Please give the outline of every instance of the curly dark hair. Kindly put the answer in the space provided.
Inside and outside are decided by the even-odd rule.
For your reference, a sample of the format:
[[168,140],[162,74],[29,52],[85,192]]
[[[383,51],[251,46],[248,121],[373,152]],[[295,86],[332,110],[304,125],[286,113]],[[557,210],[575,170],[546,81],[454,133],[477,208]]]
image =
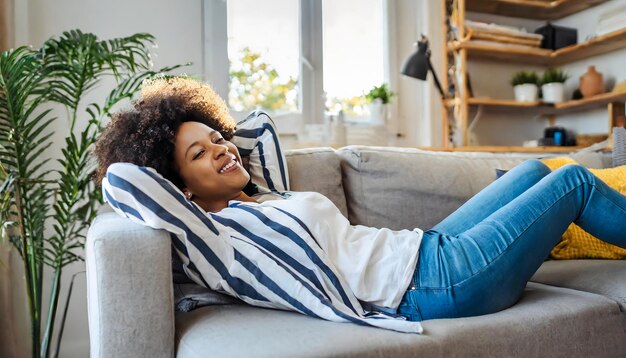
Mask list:
[[116,113],[95,144],[94,152],[98,165],[94,179],[99,186],[109,165],[118,162],[127,162],[142,166],[151,167],[181,189],[184,185],[174,161],[174,152],[175,136],[181,124],[190,121],[200,122],[220,132],[225,139],[230,140],[237,124],[229,114],[226,104],[213,90],[209,85],[187,77],[171,77],[153,80],[142,87],[141,96],[134,104],[132,109]]

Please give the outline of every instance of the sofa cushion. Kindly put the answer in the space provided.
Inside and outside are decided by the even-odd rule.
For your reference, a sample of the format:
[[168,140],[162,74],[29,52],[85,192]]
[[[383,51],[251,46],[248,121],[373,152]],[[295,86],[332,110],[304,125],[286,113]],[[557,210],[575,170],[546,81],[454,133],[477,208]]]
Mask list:
[[[350,221],[355,224],[396,229],[410,229],[414,228],[429,229],[455,210],[471,197],[495,179],[495,169],[510,169],[525,160],[532,158],[554,156],[541,153],[486,153],[436,152],[405,148],[352,146],[339,149],[337,153],[341,158],[344,187]],[[591,167],[604,167],[612,161],[609,154],[580,152],[571,156],[583,165]]]
[[534,282],[538,282],[549,285],[574,289],[603,295],[617,302],[626,318],[626,260],[559,260],[557,261],[546,261],[531,279]]
[[432,227],[452,212],[473,195],[493,181],[496,168],[508,169],[531,157],[524,155],[497,155],[489,153],[449,153],[425,151],[410,149],[365,147],[353,146],[340,149],[337,153],[342,159],[342,168],[350,221],[355,224],[396,229],[411,229],[417,227],[425,230]]
[[313,148],[307,149],[289,150],[285,152],[288,167],[290,183],[290,189],[294,191],[313,191],[321,193],[330,199],[339,209],[343,215],[347,216],[347,208],[341,176],[340,161],[333,148]]
[[423,321],[424,335],[407,334],[344,323],[335,323],[309,317],[294,312],[278,311],[239,305],[205,307],[188,313],[176,313],[177,337],[177,357],[203,357],[209,354],[213,356],[248,357],[252,348],[255,357],[313,357],[336,356],[380,357],[422,356],[427,357],[484,356],[618,356],[626,350],[626,335],[622,325],[620,312],[615,302],[602,296],[584,292],[530,283],[520,301],[512,308],[490,315],[450,320]]

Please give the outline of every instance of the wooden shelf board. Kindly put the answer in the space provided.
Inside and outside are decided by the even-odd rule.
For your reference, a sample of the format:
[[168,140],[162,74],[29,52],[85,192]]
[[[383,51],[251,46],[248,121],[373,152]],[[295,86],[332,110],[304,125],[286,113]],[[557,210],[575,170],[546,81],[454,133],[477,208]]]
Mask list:
[[497,99],[487,98],[475,97],[468,99],[468,103],[472,105],[480,105],[495,106],[512,107],[533,108],[543,104],[539,101],[535,102],[523,102],[507,99]]
[[548,66],[556,66],[577,61],[616,50],[626,48],[626,28],[625,28],[589,40],[578,44],[569,46],[555,51],[537,48],[530,48],[490,44],[483,42],[477,42],[469,41],[452,43],[450,47],[450,51],[467,50],[470,57],[501,61]]
[[554,106],[557,114],[572,113],[570,112],[581,111],[595,108],[599,108],[614,102],[626,102],[626,92],[609,92],[588,98],[584,98],[579,100],[574,100],[558,103]]
[[557,146],[535,147],[509,146],[464,146],[460,147],[418,147],[418,149],[432,151],[459,152],[486,152],[499,153],[506,152],[529,153],[569,153],[583,148],[584,147],[572,146]]
[[[603,107],[610,103],[619,102],[626,102],[626,92],[611,92],[577,100],[566,101],[552,105],[541,102],[520,102],[513,100],[485,98],[469,98],[467,103],[471,106],[482,106],[490,110],[509,112],[516,112],[550,114],[563,114]],[[455,100],[447,100],[445,104],[449,107],[453,107]]]
[[469,58],[476,58],[490,60],[529,64],[536,65],[547,65],[550,61],[550,57],[553,51],[539,48],[507,46],[494,45],[482,42],[464,41],[466,42],[455,42],[451,47],[451,51],[467,50]]
[[584,42],[557,50],[551,53],[550,58],[549,65],[555,66],[573,62],[620,49],[626,48],[626,28],[615,31],[596,37]]
[[603,3],[609,0],[467,0],[466,5],[467,10],[484,13],[522,18],[545,20],[555,20]]
[[480,106],[488,108],[490,110],[505,112],[516,112],[544,114],[551,114],[555,112],[555,108],[551,105],[540,102],[520,102],[513,100],[496,99],[486,98],[470,98],[467,103],[471,106]]

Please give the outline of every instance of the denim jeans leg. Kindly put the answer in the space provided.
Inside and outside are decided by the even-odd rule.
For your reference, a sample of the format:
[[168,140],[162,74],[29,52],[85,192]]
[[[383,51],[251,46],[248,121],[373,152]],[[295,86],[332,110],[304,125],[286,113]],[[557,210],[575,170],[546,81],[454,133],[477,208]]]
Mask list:
[[[551,172],[551,170],[539,160],[531,159],[523,162],[512,169],[500,178],[489,185],[470,199],[459,208],[432,229],[439,232],[450,235],[456,235],[469,229],[500,208],[508,203],[534,185]],[[495,176],[495,170],[493,174]]]
[[626,197],[610,188],[584,168],[574,165],[567,165],[553,172],[511,201],[464,232],[454,236],[432,231],[425,232],[420,251],[420,260],[416,275],[417,283],[416,292],[412,295],[423,319],[460,317],[492,313],[511,306],[518,300],[527,282],[537,270],[569,225],[574,222],[598,238],[626,249]]
[[416,303],[415,291],[409,288],[405,293],[398,308],[397,313],[398,314],[405,317],[410,321],[421,321],[423,320],[418,307]]

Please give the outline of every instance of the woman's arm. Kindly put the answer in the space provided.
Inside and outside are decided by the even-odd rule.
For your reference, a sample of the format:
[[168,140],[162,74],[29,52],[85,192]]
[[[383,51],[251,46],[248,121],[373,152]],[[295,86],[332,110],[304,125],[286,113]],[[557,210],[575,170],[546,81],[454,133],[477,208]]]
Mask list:
[[284,192],[289,190],[289,181],[287,165],[279,140],[275,125],[269,116],[264,111],[254,111],[245,119],[238,123],[236,132],[231,140],[238,148],[241,155],[244,161],[248,161],[247,167],[250,174],[252,183],[274,192]]
[[[128,163],[113,163],[108,169],[102,183],[103,198],[117,213],[137,223],[157,229],[163,229],[173,234],[172,243],[181,256],[183,262],[191,272],[191,278],[197,283],[215,290],[222,290],[218,283],[226,276],[227,263],[232,261],[233,249],[228,243],[228,232],[224,227],[210,218],[196,205],[186,199],[181,191],[151,168],[143,167]],[[198,274],[197,269],[190,262],[199,260],[198,256],[209,255],[208,263],[202,273],[203,278]]]

